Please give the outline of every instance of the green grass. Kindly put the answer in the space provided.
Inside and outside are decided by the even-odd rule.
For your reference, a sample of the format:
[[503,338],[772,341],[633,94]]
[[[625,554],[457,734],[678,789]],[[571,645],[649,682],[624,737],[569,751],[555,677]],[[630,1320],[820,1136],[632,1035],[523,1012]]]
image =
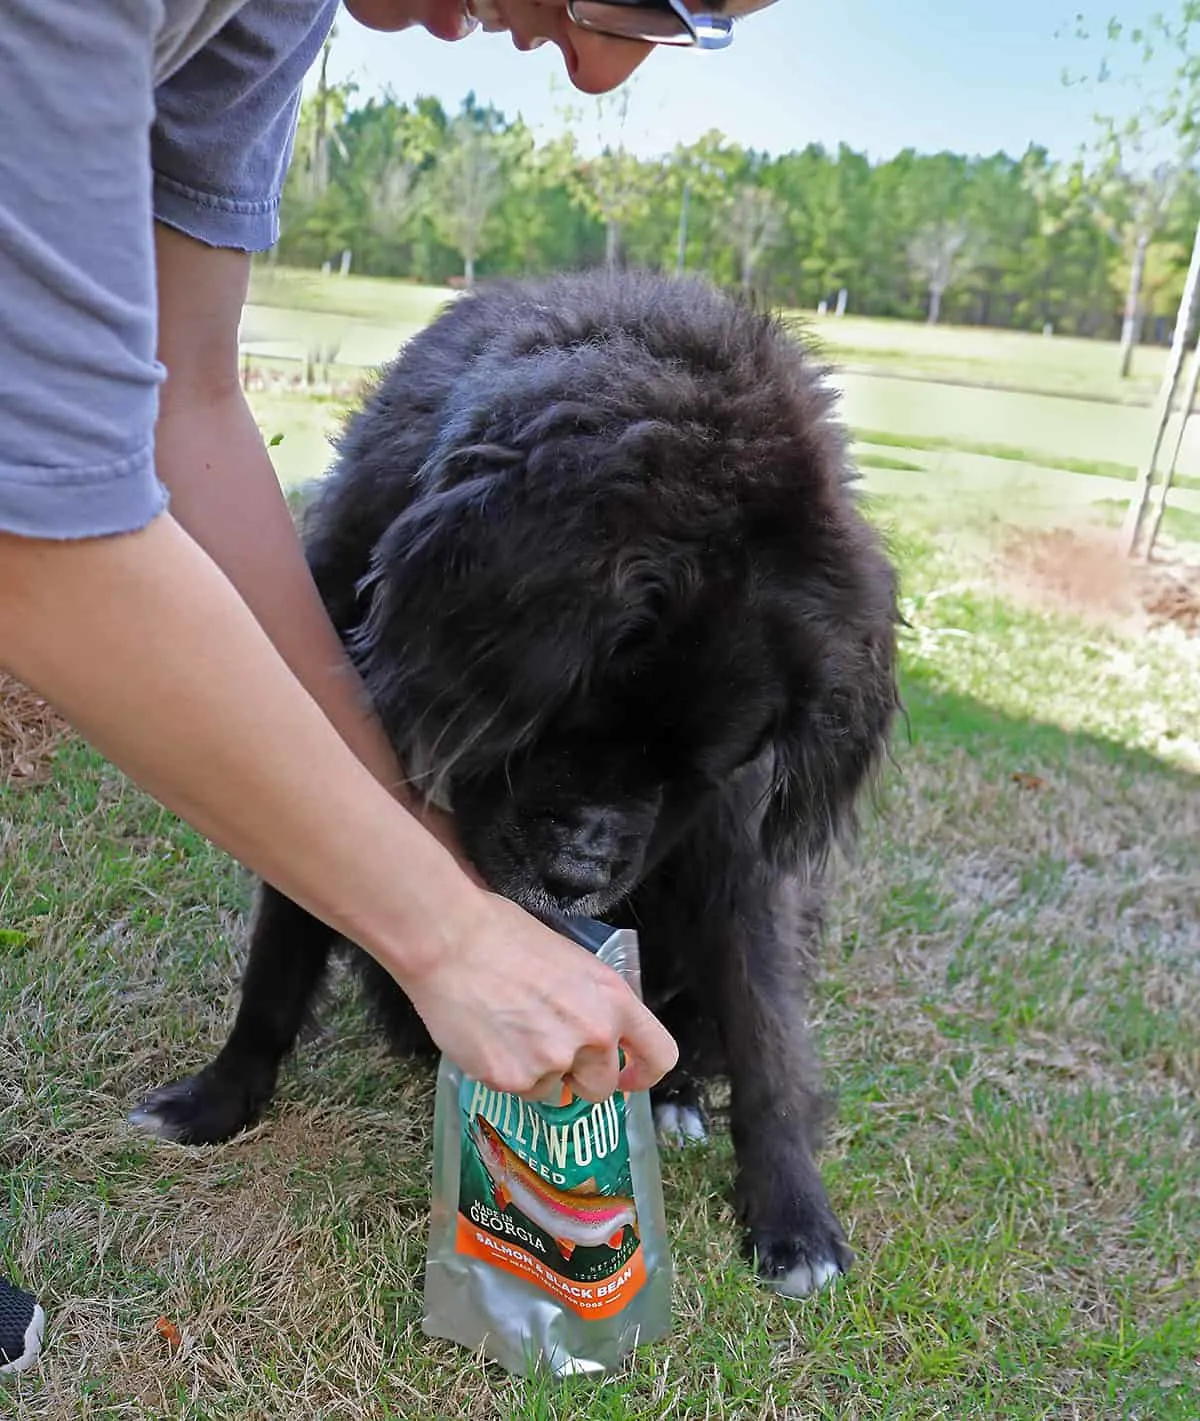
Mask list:
[[456,294],[449,289],[361,277],[342,278],[258,264],[254,272],[240,333],[242,343],[260,369],[299,375],[309,352],[329,363],[334,377],[349,381],[392,357],[402,344],[429,322]]
[[856,453],[856,464],[862,469],[883,469],[901,472],[919,473],[924,472],[924,465],[890,455],[883,454],[870,450]]
[[[1164,511],[1161,528],[1168,535],[1179,541],[1200,544],[1200,513],[1168,506]],[[1127,506],[1124,500],[1095,500],[1091,506],[1108,522],[1115,525],[1120,523],[1125,517]]]
[[[1110,1418],[1194,1421],[1200,1215],[1200,961],[1197,923],[1195,663],[1169,638],[1130,643],[1128,633],[1020,603],[975,555],[988,528],[935,526],[915,503],[874,498],[905,572],[905,692],[911,723],[853,866],[840,875],[816,1025],[838,1111],[823,1165],[860,1261],[853,1273],[820,1299],[789,1305],[760,1291],[735,1254],[728,1137],[663,1161],[677,1267],[674,1337],[643,1352],[610,1384],[545,1387],[511,1379],[419,1333],[419,1287],[427,1217],[431,1081],[386,1057],[344,981],[337,981],[317,1036],[286,1067],[278,1104],[256,1132],[213,1151],[154,1145],[123,1127],[124,1112],[153,1084],[196,1065],[221,1040],[234,1006],[248,886],[237,869],[79,744],[66,746],[51,784],[0,790],[6,852],[0,955],[0,1169],[13,1215],[0,1221],[0,1265],[39,1287],[54,1324],[43,1368],[0,1394],[0,1415],[124,1417],[633,1417]],[[153,1330],[160,1313],[178,1323],[185,1346],[174,1356]]]
[[333,455],[331,440],[338,430],[350,404],[349,400],[332,397],[315,397],[302,391],[276,390],[254,390],[248,396],[258,424],[265,438],[279,440],[269,451],[281,483],[289,489],[318,478],[327,470]]
[[345,278],[258,262],[254,266],[250,289],[250,303],[255,306],[349,317],[392,326],[424,324],[455,295],[449,288],[355,275]]
[[[1138,469],[1134,465],[1115,463],[1108,460],[1074,458],[1006,444],[980,443],[964,439],[955,440],[941,436],[898,435],[882,431],[858,429],[854,431],[856,439],[865,444],[914,450],[940,451],[947,450],[1024,463],[1070,472],[1130,481],[1137,477]],[[1200,490],[1200,477],[1177,475],[1172,483],[1179,489]],[[921,465],[883,464],[877,457],[873,462],[874,467],[904,467],[919,469]]]
[[[386,1055],[344,977],[336,976],[318,1026],[285,1069],[276,1105],[257,1129],[215,1150],[156,1145],[126,1128],[123,1117],[148,1088],[200,1064],[223,1039],[236,1005],[249,885],[237,867],[75,740],[59,750],[53,780],[0,784],[0,1190],[0,1269],[38,1288],[52,1319],[44,1364],[0,1391],[0,1415],[31,1421],[193,1421],[646,1418],[914,1421],[1197,1421],[1200,1188],[1200,824],[1197,641],[1124,621],[1108,604],[1062,603],[1042,574],[1059,570],[1060,543],[1035,560],[1040,527],[1104,528],[1111,510],[1090,508],[1111,473],[1042,465],[1045,444],[1014,430],[1001,451],[950,427],[939,444],[906,443],[912,431],[860,419],[866,501],[901,566],[905,614],[903,685],[909,718],[852,863],[839,865],[814,1024],[837,1109],[821,1165],[858,1259],[854,1272],[816,1299],[790,1304],[761,1291],[735,1252],[729,1138],[663,1158],[675,1260],[674,1331],[603,1386],[526,1384],[420,1333],[420,1281],[427,1227],[432,1080]],[[300,482],[315,474],[340,405],[274,391],[254,397],[260,421]],[[173,1353],[154,1328],[161,1314],[180,1327],[184,1345]],[[1101,556],[1105,590],[1122,579]]]
[[[803,318],[801,323],[819,349],[837,364],[832,381],[842,394],[843,415],[867,442],[944,455],[1000,458],[1045,469],[1130,481],[1148,452],[1152,399],[1163,364],[1162,350],[1139,351],[1134,383],[1115,380],[1116,348],[1109,343],[1043,337],[1024,333],[874,321]],[[362,376],[391,358],[455,294],[449,290],[360,277],[342,278],[261,265],[256,268],[241,336],[255,369],[270,376],[271,389],[253,391],[253,401],[287,436],[278,456],[282,477],[289,485],[320,475],[329,459],[324,438],[336,424],[342,400],[352,395]],[[300,381],[309,351],[328,362],[337,397],[315,417],[305,391],[282,388],[284,381]],[[1194,421],[1183,438],[1174,498],[1200,491],[1200,423]],[[858,356],[848,366],[844,359],[852,347]]]
[[1130,379],[1120,379],[1116,344],[1062,336],[1048,338],[1039,333],[906,322],[849,316],[841,319],[791,311],[790,318],[823,346],[830,357],[845,366],[933,380],[966,381],[994,388],[1047,393],[1145,404],[1155,396],[1167,358],[1163,347],[1142,347],[1135,354]]

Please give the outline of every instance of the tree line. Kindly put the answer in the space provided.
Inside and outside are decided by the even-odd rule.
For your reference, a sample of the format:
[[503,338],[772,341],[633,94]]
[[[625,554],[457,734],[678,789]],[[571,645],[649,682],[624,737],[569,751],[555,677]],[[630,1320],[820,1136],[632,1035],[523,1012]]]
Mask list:
[[1133,264],[1138,269],[1134,321],[1144,339],[1169,339],[1200,211],[1200,186],[1190,168],[1174,181],[1148,236],[1143,181],[1111,164],[1090,173],[1081,160],[1060,160],[1036,145],[1019,156],[903,152],[876,162],[844,145],[833,151],[814,143],[774,155],[740,147],[714,129],[653,159],[637,156],[622,141],[631,89],[565,114],[562,133],[539,143],[525,124],[468,95],[453,114],[430,96],[402,102],[389,94],[360,101],[352,85],[328,83],[326,50],[316,91],[304,104],[282,203],[282,235],[273,260],[444,284],[609,263],[702,273],[772,304],[817,309],[822,303],[858,314],[1111,337],[1121,330]]

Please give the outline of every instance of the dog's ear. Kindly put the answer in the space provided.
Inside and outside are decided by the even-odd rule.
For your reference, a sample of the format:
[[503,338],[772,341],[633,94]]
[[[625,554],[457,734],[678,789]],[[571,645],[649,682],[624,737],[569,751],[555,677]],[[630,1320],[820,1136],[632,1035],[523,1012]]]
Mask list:
[[588,608],[583,602],[554,595],[552,559],[530,554],[529,540],[521,536],[521,509],[510,485],[487,472],[420,497],[392,522],[373,549],[370,569],[357,586],[364,614],[349,644],[374,698],[384,706],[428,707],[451,687],[472,703],[472,717],[501,715],[510,728],[560,699],[586,670]]
[[761,823],[761,845],[769,860],[779,865],[822,865],[834,844],[854,832],[858,799],[886,751],[892,723],[900,704],[896,675],[896,621],[893,572],[882,558],[862,569],[864,576],[849,598],[845,583],[836,599],[827,589],[818,597],[809,583],[803,596],[785,595],[777,606],[780,659],[787,688],[785,707],[773,735],[774,771]]

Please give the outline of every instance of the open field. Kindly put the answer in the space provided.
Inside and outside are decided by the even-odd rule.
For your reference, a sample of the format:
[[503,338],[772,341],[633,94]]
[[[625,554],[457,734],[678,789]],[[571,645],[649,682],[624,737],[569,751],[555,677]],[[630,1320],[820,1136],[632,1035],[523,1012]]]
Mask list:
[[[1138,351],[1134,380],[1116,381],[1116,350],[1113,344],[1018,333],[827,318],[797,312],[792,318],[824,358],[837,366],[832,382],[842,391],[844,418],[865,436],[874,430],[929,452],[981,454],[1000,447],[1035,468],[1067,464],[1101,475],[1130,480],[1149,448],[1153,400],[1166,355],[1160,348]],[[257,275],[242,332],[244,344],[267,382],[253,393],[263,427],[286,435],[276,455],[283,480],[290,484],[318,476],[328,462],[327,434],[335,428],[346,398],[368,371],[391,358],[406,340],[456,294],[450,290],[360,278],[324,277],[265,268]],[[1194,421],[1184,438],[1178,467],[1184,482],[1172,498],[1182,507],[1200,507],[1186,495],[1200,490],[1200,421]],[[288,387],[301,381],[308,350],[328,361],[337,396],[314,408],[309,390]]]
[[980,328],[976,329],[846,316],[842,318],[797,312],[793,318],[814,337],[826,343],[843,366],[887,370],[933,380],[944,379],[1108,400],[1144,401],[1154,397],[1166,362],[1165,348],[1145,347],[1137,352],[1129,380],[1119,379],[1114,345],[1070,337]]
[[[125,1114],[148,1087],[196,1066],[222,1039],[236,1001],[248,884],[237,868],[70,737],[51,752],[41,725],[18,746],[0,719],[0,1188],[0,1268],[37,1287],[52,1318],[43,1365],[0,1391],[0,1415],[32,1421],[269,1421],[735,1418],[751,1421],[1197,1421],[1200,1397],[1200,629],[1154,615],[1134,576],[1097,540],[1127,482],[1037,461],[1093,458],[1075,445],[1075,415],[1008,430],[1004,416],[966,418],[957,388],[897,381],[910,399],[847,393],[848,412],[862,433],[865,495],[901,566],[905,602],[904,689],[909,715],[854,862],[840,865],[815,1024],[838,1112],[823,1159],[829,1188],[859,1258],[855,1271],[817,1299],[791,1305],[759,1291],[734,1253],[728,1137],[663,1159],[676,1262],[675,1331],[608,1383],[544,1387],[513,1380],[418,1330],[429,1182],[431,1081],[386,1057],[343,980],[336,981],[318,1030],[285,1069],[278,1105],[255,1131],[213,1151],[153,1144],[125,1127]],[[254,391],[255,408],[290,483],[318,474],[321,442],[339,407],[278,391]],[[180,1328],[178,1347],[155,1330],[160,1316]]]

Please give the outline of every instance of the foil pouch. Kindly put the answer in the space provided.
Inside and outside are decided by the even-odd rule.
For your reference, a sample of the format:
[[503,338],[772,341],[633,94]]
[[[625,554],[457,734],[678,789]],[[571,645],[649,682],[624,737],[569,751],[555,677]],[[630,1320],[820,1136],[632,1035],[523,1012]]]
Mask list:
[[[479,1351],[516,1375],[609,1374],[640,1344],[664,1338],[670,1330],[672,1273],[657,1146],[648,1092],[618,1093],[596,1105],[565,1092],[559,1104],[535,1104],[475,1083],[443,1055],[439,1065],[435,1111],[431,1219],[425,1276],[423,1332]],[[641,994],[637,933],[584,918],[549,920],[553,928],[592,951]]]

